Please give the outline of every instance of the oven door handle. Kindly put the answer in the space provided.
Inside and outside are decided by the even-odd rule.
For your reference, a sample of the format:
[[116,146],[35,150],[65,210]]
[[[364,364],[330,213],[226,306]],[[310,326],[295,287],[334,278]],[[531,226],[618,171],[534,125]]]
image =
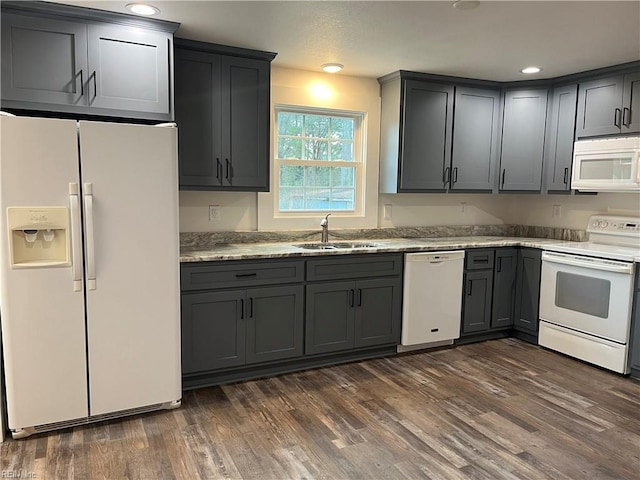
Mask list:
[[603,260],[586,257],[579,257],[549,252],[542,252],[542,261],[564,265],[588,268],[589,269],[606,271],[618,273],[631,274],[635,273],[633,263],[619,262],[611,260]]

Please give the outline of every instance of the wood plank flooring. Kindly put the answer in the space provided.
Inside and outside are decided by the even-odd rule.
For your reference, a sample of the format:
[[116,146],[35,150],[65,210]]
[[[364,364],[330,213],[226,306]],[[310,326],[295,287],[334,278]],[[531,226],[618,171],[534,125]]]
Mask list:
[[640,479],[640,383],[514,339],[503,339],[448,349],[403,355],[187,392],[181,408],[5,442],[0,448],[2,477],[49,479],[351,479]]

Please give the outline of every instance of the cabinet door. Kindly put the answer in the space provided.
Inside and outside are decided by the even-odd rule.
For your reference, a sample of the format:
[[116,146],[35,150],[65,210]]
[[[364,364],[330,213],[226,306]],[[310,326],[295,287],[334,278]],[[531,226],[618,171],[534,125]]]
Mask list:
[[188,50],[176,49],[175,54],[175,115],[179,130],[179,182],[181,188],[191,186],[195,187],[222,186],[223,173],[221,155],[221,135],[220,56],[206,53]]
[[550,118],[545,158],[547,187],[547,191],[570,191],[570,177],[572,164],[575,133],[575,126],[577,95],[577,85],[570,85],[554,89],[552,103],[550,109]]
[[620,133],[621,115],[621,108],[623,93],[623,75],[611,77],[583,83],[579,85],[576,133],[576,138],[614,134]]
[[224,171],[223,185],[245,190],[268,191],[269,154],[269,110],[270,104],[269,93],[270,64],[265,61],[222,56],[221,62],[222,122],[222,158]]
[[152,30],[146,31],[136,28],[105,24],[88,24],[88,61],[89,65],[88,92],[89,106],[97,108],[105,108],[123,111],[121,115],[126,116],[127,111],[169,114],[170,56],[172,34]]
[[519,250],[518,255],[518,269],[516,283],[516,293],[514,319],[514,327],[525,332],[537,334],[538,330],[541,263],[541,254],[539,250],[535,249],[524,248]]
[[469,271],[465,273],[465,291],[463,297],[463,307],[462,334],[485,331],[489,329],[491,324],[491,310],[493,274],[493,270],[482,270],[480,271]]
[[513,318],[515,295],[515,288],[517,265],[518,260],[517,249],[509,248],[496,249],[493,283],[493,300],[491,324],[491,328],[499,328],[513,325]]
[[331,352],[350,349],[354,347],[355,282],[333,282],[307,285],[306,290],[305,354],[313,354]]
[[495,171],[498,158],[498,143],[500,94],[496,91],[456,87],[454,129],[451,170],[451,181],[450,188],[454,190],[482,190],[491,191],[494,185]]
[[2,12],[2,102],[12,101],[62,105],[82,105],[86,103],[86,89],[82,82],[87,82],[87,26],[83,23],[63,21],[12,14]]
[[451,157],[453,97],[454,90],[452,86],[407,80],[404,84],[404,115],[402,121],[402,134],[400,176],[400,190],[405,192],[431,190],[445,191],[447,182],[445,167],[449,167]]
[[246,359],[247,363],[253,363],[284,359],[301,356],[303,352],[303,332],[304,312],[303,303],[304,293],[302,285],[248,289],[247,294],[247,300]]
[[356,282],[355,303],[356,307],[355,314],[355,337],[354,346],[361,347],[388,344],[398,344],[400,340],[401,324],[401,291],[402,287],[400,278],[382,279],[362,280]]
[[640,132],[640,72],[632,74],[628,74],[624,76],[623,93],[623,113],[621,131],[623,134]]
[[186,374],[242,365],[245,363],[245,328],[244,311],[245,290],[235,290],[233,291],[211,292],[196,294],[182,294],[182,373]]
[[508,91],[505,96],[500,178],[500,190],[507,191],[516,191],[541,190],[541,176],[544,148],[546,117],[547,89]]

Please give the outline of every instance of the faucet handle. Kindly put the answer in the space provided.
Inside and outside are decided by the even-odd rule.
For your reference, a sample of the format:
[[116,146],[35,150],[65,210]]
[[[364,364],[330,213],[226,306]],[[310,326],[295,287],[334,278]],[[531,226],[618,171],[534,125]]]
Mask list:
[[321,227],[325,227],[328,226],[328,217],[332,214],[330,213],[325,216],[325,218],[321,221],[320,225]]

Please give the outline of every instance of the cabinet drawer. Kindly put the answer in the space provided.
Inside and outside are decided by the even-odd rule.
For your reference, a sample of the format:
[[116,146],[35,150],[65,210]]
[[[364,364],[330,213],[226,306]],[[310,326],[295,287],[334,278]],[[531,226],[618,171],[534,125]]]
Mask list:
[[467,251],[465,256],[466,266],[466,270],[492,269],[494,265],[494,259],[495,251],[492,249],[481,249],[479,250],[475,250]]
[[192,265],[181,265],[181,291],[228,288],[242,286],[264,285],[302,282],[304,278],[304,261],[236,262],[220,262]]
[[317,281],[332,280],[354,278],[365,278],[395,275],[402,275],[402,269],[403,257],[401,254],[395,255],[376,255],[358,256],[346,255],[338,257],[322,258],[307,261],[307,273],[306,277],[308,281]]

